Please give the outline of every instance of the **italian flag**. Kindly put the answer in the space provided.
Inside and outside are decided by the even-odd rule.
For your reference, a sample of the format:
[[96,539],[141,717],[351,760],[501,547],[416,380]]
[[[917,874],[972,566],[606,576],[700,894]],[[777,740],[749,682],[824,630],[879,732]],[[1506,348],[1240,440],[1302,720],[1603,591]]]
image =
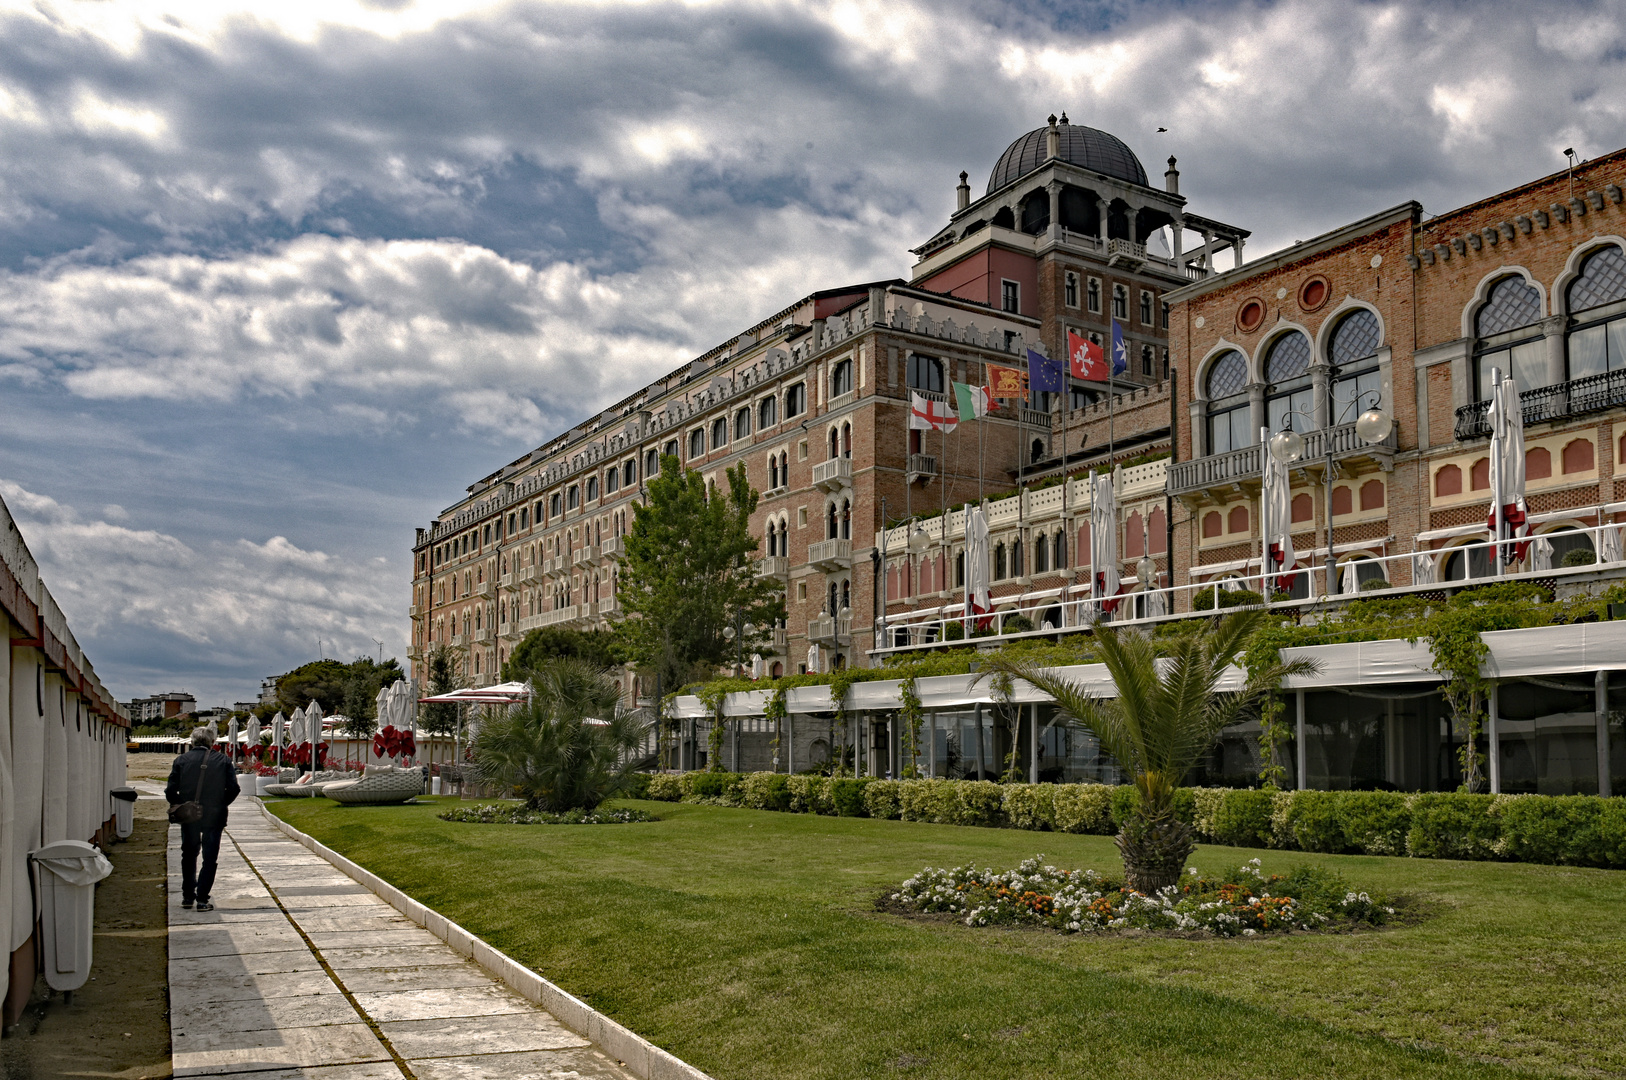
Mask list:
[[989,410],[991,397],[988,387],[977,387],[956,382],[952,384],[955,392],[958,409],[958,419],[963,422],[986,416]]

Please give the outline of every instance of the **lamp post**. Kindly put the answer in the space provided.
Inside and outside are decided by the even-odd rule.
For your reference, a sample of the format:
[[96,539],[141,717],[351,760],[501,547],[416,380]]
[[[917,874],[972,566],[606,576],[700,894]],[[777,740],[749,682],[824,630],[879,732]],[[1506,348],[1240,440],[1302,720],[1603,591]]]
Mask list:
[[722,631],[722,635],[726,641],[733,641],[736,645],[736,668],[735,675],[740,676],[743,672],[743,646],[746,636],[754,631],[754,625],[744,621],[744,608],[737,610],[735,625],[726,625]]
[[[1333,595],[1337,561],[1334,546],[1334,529],[1332,507],[1334,448],[1330,432],[1333,425],[1329,424],[1327,432],[1322,436],[1325,451],[1324,472],[1324,502],[1327,526],[1327,546],[1324,575],[1324,595]],[[1354,425],[1357,436],[1368,444],[1380,443],[1391,433],[1393,418],[1381,410],[1381,393],[1376,390],[1369,390],[1357,396],[1357,401],[1370,394],[1373,402],[1357,418]],[[1292,429],[1292,417],[1299,411],[1290,409],[1283,415],[1283,428],[1269,439],[1268,452],[1283,465],[1301,461],[1305,450],[1305,439]],[[1339,371],[1336,367],[1329,372],[1327,383],[1327,417],[1333,419],[1333,379]]]

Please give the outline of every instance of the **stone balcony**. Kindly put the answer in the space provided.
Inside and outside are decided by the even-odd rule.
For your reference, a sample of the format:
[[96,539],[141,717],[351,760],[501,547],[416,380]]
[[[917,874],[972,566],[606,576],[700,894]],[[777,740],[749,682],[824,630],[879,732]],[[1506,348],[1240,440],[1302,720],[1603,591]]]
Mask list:
[[911,483],[928,480],[937,476],[938,472],[937,459],[935,455],[917,453],[908,455],[906,482]]
[[776,577],[783,578],[788,575],[790,566],[789,559],[783,556],[769,556],[758,560],[756,566],[757,577]]
[[852,640],[851,631],[852,617],[850,613],[837,616],[822,615],[809,620],[808,633],[809,640],[817,643],[842,646],[850,645]]
[[540,567],[534,564],[523,568],[519,571],[519,580],[521,584],[525,584],[534,582],[538,580]]
[[829,493],[835,492],[844,487],[850,487],[852,482],[852,461],[848,458],[838,458],[815,464],[813,468],[813,485],[820,490]]
[[[1193,504],[1228,501],[1239,492],[1258,489],[1261,475],[1261,446],[1255,444],[1240,449],[1171,465],[1168,469],[1168,492]],[[1303,433],[1305,448],[1303,456],[1289,467],[1293,470],[1320,470],[1324,466],[1330,449],[1335,470],[1354,474],[1375,469],[1391,472],[1397,444],[1394,430],[1382,443],[1368,444],[1357,435],[1354,423]]]
[[[1619,407],[1626,404],[1626,369],[1618,369],[1520,393],[1522,420],[1526,428],[1545,422],[1560,420]],[[1454,437],[1460,441],[1491,437],[1488,417],[1489,401],[1479,401],[1456,409]]]
[[476,630],[473,635],[473,641],[477,644],[489,644],[493,639],[493,633],[491,629],[486,628],[484,629]]
[[626,542],[623,536],[613,536],[603,541],[599,551],[602,558],[617,558],[623,555],[626,549]]
[[823,571],[832,572],[849,568],[852,562],[851,549],[851,541],[846,539],[836,539],[815,542],[809,545],[808,563]]
[[595,547],[588,545],[577,549],[572,553],[571,560],[575,566],[587,566],[592,564],[597,558]]
[[513,572],[509,572],[501,575],[499,581],[499,586],[503,588],[509,588],[513,586],[515,581],[515,576]]
[[493,597],[495,593],[495,589],[491,581],[484,581],[476,584],[473,588],[473,595],[489,599]]

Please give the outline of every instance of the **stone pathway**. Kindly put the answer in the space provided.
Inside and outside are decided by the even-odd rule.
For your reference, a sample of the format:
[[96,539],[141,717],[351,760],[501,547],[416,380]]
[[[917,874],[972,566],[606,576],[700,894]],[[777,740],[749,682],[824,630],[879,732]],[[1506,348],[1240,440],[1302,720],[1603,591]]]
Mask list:
[[229,1076],[255,1080],[484,1080],[631,1080],[633,1075],[539,1007],[516,994],[355,882],[266,823],[252,802],[233,809],[221,851],[211,913],[180,909],[179,828],[171,826],[169,852],[169,969],[174,1076],[178,1077]]

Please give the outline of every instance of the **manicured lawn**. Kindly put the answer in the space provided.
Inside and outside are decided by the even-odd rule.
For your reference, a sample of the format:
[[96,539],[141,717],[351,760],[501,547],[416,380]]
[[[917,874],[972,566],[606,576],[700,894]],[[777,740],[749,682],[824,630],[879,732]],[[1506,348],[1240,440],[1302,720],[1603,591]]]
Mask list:
[[1268,873],[1305,862],[1336,867],[1354,886],[1420,897],[1434,913],[1419,924],[1359,934],[1224,940],[1055,934],[910,921],[874,912],[875,896],[923,866],[968,863],[1004,868],[1041,851],[1052,864],[1118,871],[1116,852],[1107,838],[797,815],[667,803],[630,803],[662,816],[657,823],[607,826],[500,826],[441,822],[434,806],[344,807],[319,799],[275,804],[274,811],[718,1080],[772,1077],[959,1077],[996,1080],[1048,1077],[1424,1077],[1621,1074],[1626,1063],[1626,873],[1526,865],[1326,856],[1203,846],[1192,863],[1208,873],[1260,856]]

